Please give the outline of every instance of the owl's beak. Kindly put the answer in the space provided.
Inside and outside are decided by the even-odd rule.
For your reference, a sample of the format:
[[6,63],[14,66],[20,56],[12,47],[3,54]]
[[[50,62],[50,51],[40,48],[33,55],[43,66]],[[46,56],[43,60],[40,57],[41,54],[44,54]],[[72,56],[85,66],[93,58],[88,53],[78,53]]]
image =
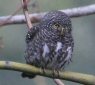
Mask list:
[[63,34],[64,30],[63,26],[61,30],[61,36]]

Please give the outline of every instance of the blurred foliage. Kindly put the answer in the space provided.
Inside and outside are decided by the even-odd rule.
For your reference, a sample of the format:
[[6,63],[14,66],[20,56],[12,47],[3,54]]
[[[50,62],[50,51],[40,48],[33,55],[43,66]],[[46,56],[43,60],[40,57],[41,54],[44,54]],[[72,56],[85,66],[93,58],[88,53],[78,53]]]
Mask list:
[[[73,30],[72,34],[73,34],[75,44],[73,58],[73,63],[70,63],[70,65],[66,67],[66,69],[71,71],[78,72],[95,75],[95,46],[94,48],[95,44],[95,22],[94,24],[95,20],[94,17],[95,15],[91,15],[89,16],[82,17],[76,18],[72,18]],[[0,60],[8,60],[12,61],[25,63],[25,60],[23,55],[25,46],[25,38],[27,31],[27,26],[26,24],[22,24],[20,25],[7,25],[0,28],[0,37],[2,37],[3,38],[2,43],[4,45],[4,49],[0,49]],[[95,3],[95,0],[55,0],[30,0],[32,1],[28,4],[30,5],[34,3],[37,3],[37,7],[29,6],[29,13],[35,13],[37,8],[41,9],[40,10],[40,12],[46,12],[52,10],[58,10],[72,8],[89,5]],[[43,84],[46,85],[50,84],[55,85],[55,83],[50,78],[38,77],[34,79],[31,80],[26,78],[24,79],[20,76],[21,74],[20,72],[10,71],[0,70],[0,85],[29,85],[34,84],[32,85],[37,85],[37,82],[41,82],[41,85]],[[4,16],[12,14],[21,4],[20,0],[1,0],[0,3],[0,16]],[[71,82],[66,81],[62,81],[66,84],[64,85],[79,85],[79,84]],[[23,14],[23,11],[21,11],[17,14]]]

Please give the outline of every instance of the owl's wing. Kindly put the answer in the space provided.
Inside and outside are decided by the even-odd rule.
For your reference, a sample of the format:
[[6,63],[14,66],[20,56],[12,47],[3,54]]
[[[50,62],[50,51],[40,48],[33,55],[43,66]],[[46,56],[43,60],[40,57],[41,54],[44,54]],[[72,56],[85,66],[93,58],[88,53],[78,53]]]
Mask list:
[[29,29],[29,30],[26,36],[26,43],[28,43],[33,39],[37,32],[38,34],[39,31],[39,27],[37,26],[32,27],[34,28]]
[[[36,34],[39,32],[39,29],[40,27],[39,26],[33,26],[34,27],[28,30],[28,32],[26,36],[26,42],[27,44],[32,41]],[[34,74],[28,74],[28,73],[23,72],[21,76],[24,78],[24,77],[27,77],[31,79],[31,78],[34,78],[35,76]],[[29,53],[27,51],[29,51],[29,49],[26,50],[27,54]],[[28,55],[25,55],[28,58]],[[28,47],[29,48],[29,47]]]

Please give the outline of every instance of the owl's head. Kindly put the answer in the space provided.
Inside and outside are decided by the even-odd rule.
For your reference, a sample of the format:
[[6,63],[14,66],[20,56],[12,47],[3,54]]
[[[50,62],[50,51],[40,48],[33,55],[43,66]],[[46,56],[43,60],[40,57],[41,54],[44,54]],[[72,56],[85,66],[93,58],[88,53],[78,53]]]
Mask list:
[[52,31],[55,33],[55,32],[62,35],[62,34],[69,33],[71,32],[72,28],[71,20],[70,19],[68,15],[63,12],[55,10],[53,11],[52,11],[46,14],[42,20],[40,21],[42,22],[45,29]]

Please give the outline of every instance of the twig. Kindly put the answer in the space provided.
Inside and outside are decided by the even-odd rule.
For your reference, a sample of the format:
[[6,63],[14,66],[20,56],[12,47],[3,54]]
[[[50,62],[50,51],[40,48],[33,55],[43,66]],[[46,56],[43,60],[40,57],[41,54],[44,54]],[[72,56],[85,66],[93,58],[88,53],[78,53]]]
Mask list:
[[16,14],[23,8],[25,4],[26,4],[31,0],[27,0],[23,5],[16,10],[13,14],[9,16],[4,20],[2,21],[4,22],[0,21],[1,22],[3,23],[0,23],[0,27],[7,23],[12,17]]
[[28,0],[21,0],[22,4],[24,4],[26,5],[23,7],[23,10],[25,17],[27,23],[28,29],[31,29],[33,26],[30,20],[28,11],[27,4],[24,3],[28,2],[26,1]]
[[57,79],[52,80],[58,85],[66,85],[62,83],[61,80]]
[[95,76],[91,75],[90,75],[79,73],[72,72],[66,71],[61,72],[63,71],[59,71],[59,75],[56,71],[55,76],[52,76],[52,72],[53,74],[52,70],[46,69],[45,70],[45,74],[44,71],[39,68],[35,67],[31,65],[24,64],[15,62],[7,61],[0,61],[0,69],[11,70],[22,72],[26,72],[27,73],[39,75],[48,77],[52,78],[56,78],[66,80],[75,82],[87,85],[95,85]]
[[[75,8],[63,10],[60,11],[67,13],[66,14],[72,18],[77,17],[85,16],[95,14],[95,4],[91,5],[90,5],[82,7]],[[6,24],[19,24],[27,22],[26,21],[24,16],[22,15],[15,15],[17,16],[13,16]],[[31,20],[32,23],[39,22],[47,12],[43,12],[45,13],[40,13],[30,14],[29,16]],[[9,16],[4,16],[0,17],[0,22],[1,22],[7,19]]]

